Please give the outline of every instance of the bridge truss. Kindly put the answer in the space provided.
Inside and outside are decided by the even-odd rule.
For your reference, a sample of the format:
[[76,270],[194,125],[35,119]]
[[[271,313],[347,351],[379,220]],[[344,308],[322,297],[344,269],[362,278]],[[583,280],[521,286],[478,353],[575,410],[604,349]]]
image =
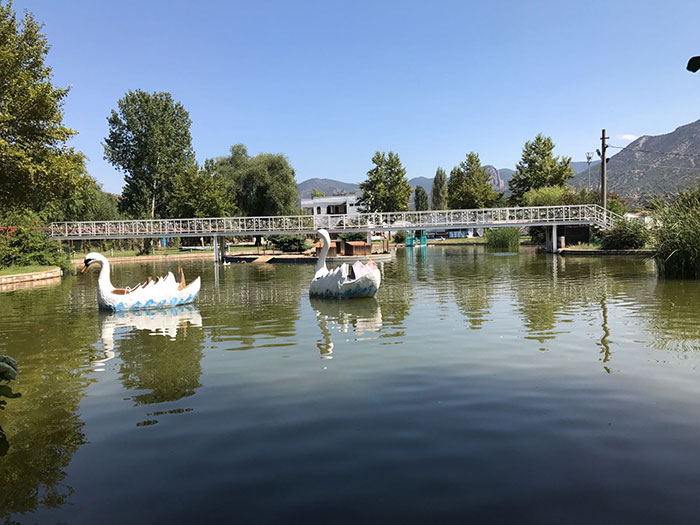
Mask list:
[[226,236],[297,234],[311,234],[322,228],[335,232],[353,232],[415,230],[442,230],[476,228],[587,225],[607,229],[622,217],[597,205],[568,205],[564,206],[521,207],[386,213],[363,213],[352,215],[245,217],[103,221],[55,222],[50,225],[49,235],[58,240],[116,239],[131,238]]

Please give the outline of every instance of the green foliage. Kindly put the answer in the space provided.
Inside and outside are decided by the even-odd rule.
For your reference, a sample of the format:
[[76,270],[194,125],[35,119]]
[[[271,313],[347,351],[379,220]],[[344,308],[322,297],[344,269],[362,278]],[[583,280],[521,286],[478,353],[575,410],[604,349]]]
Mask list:
[[671,204],[664,206],[658,210],[658,222],[654,232],[656,258],[661,274],[669,277],[700,278],[700,187],[680,194]]
[[470,152],[462,162],[451,171],[447,186],[448,197],[447,197],[449,208],[456,209],[484,208],[493,206],[498,200],[500,196],[493,188],[488,174],[481,164],[477,153]]
[[294,171],[286,158],[279,154],[260,154],[254,157],[249,156],[246,146],[242,144],[231,145],[230,155],[213,159],[208,159],[205,163],[205,171],[211,175],[216,187],[221,190],[220,197],[214,200],[225,209],[225,214],[241,214],[251,216],[267,216],[301,214],[297,207],[298,192]]
[[300,252],[304,251],[306,239],[303,235],[279,235],[269,237],[268,241],[272,243],[276,248],[284,252]]
[[414,203],[416,211],[424,211],[428,210],[429,206],[429,200],[428,195],[425,189],[421,186],[417,186],[414,193]]
[[547,186],[563,186],[573,175],[573,171],[570,165],[571,157],[557,157],[553,155],[554,144],[551,138],[538,134],[533,141],[527,141],[523,149],[521,161],[516,165],[516,172],[509,182],[509,187],[512,193],[511,199],[514,204],[521,204],[524,195],[527,191]]
[[635,220],[619,220],[613,227],[601,232],[601,248],[605,250],[624,249],[639,249],[644,247],[650,240],[650,232],[642,222]]
[[104,158],[119,170],[125,174],[125,185],[120,203],[120,209],[134,218],[157,217],[168,217],[174,194],[176,176],[196,176],[195,156],[191,143],[189,114],[179,102],[175,102],[168,92],[152,93],[137,90],[128,92],[117,103],[117,110],[112,110],[108,118],[109,134],[104,143]]
[[528,232],[531,238],[532,243],[538,246],[545,246],[546,242],[546,231],[547,227],[542,227],[538,226],[536,227],[530,227]]
[[347,232],[341,233],[338,237],[342,240],[346,242],[361,241],[367,241],[367,234],[363,232]]
[[413,190],[406,177],[406,172],[401,163],[399,156],[392,152],[386,153],[377,151],[371,160],[376,166],[367,172],[368,179],[361,183],[362,196],[358,200],[358,204],[364,207],[366,212],[395,212],[408,210],[408,203]]
[[[526,206],[546,206],[567,205],[600,204],[600,196],[598,192],[590,191],[584,188],[574,188],[566,186],[543,186],[545,187],[535,188],[529,190],[523,194],[521,203]],[[608,194],[607,206],[609,210],[620,215],[624,215],[627,211],[627,201],[615,193]]]
[[444,168],[438,167],[432,184],[431,193],[431,210],[443,210],[447,208],[447,178]]
[[97,189],[94,194],[94,199],[90,208],[89,213],[83,214],[84,220],[120,220],[125,218],[118,209],[119,197],[120,196]]
[[14,231],[0,233],[0,267],[37,265],[48,266],[58,266],[65,270],[71,269],[70,261],[57,242],[51,239],[40,229],[41,225],[38,215],[29,212],[22,214],[13,213],[6,215],[0,224],[6,227],[17,227]]
[[76,195],[83,193],[83,187],[95,182],[86,173],[83,155],[66,144],[75,131],[63,125],[63,104],[69,90],[55,87],[52,83],[52,69],[44,63],[50,47],[43,33],[41,24],[37,23],[31,13],[25,12],[24,20],[18,21],[11,3],[0,5],[0,210],[29,210],[40,212],[51,206],[58,210]]
[[608,194],[607,203],[607,209],[619,215],[623,215],[628,212],[629,209],[627,200],[621,196],[615,193],[611,193],[613,194]]
[[486,230],[486,235],[487,245],[492,248],[503,250],[510,250],[514,251],[519,249],[520,241],[520,229],[516,227],[507,227],[505,228],[494,228]]
[[531,189],[524,193],[522,199],[522,204],[526,206],[548,206],[561,205],[565,203],[567,194],[567,189],[562,186],[543,186],[545,187]]
[[285,156],[280,154],[260,154],[252,158],[248,157],[245,146],[237,145],[232,148],[232,157],[221,159],[220,170],[228,179],[237,206],[245,216],[262,216],[291,215],[298,212],[297,206],[298,192],[294,171]]
[[326,194],[315,188],[312,188],[311,193],[311,197],[314,198],[322,197],[326,196]]
[[397,244],[404,243],[406,238],[406,232],[404,231],[395,231],[393,235],[393,241]]
[[211,217],[234,216],[238,214],[238,210],[227,190],[227,182],[223,175],[216,170],[215,161],[211,160],[206,160],[204,169],[191,172],[187,172],[176,175],[173,187],[173,197],[170,207],[170,213],[172,217]]

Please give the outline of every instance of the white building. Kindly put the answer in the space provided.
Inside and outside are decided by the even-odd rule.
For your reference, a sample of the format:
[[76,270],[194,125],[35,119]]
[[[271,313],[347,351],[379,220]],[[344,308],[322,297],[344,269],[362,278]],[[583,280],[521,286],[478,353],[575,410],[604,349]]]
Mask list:
[[316,197],[309,199],[301,199],[301,206],[305,213],[309,215],[334,215],[343,214],[354,215],[360,213],[357,204],[357,195],[349,194],[350,195]]

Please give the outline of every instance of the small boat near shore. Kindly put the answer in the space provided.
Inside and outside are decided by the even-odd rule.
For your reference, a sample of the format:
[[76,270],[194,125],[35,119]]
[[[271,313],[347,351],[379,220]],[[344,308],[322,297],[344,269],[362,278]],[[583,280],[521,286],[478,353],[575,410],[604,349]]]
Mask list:
[[184,273],[180,267],[178,279],[170,272],[165,276],[154,279],[149,278],[146,282],[138,284],[132,288],[117,288],[112,285],[110,277],[110,266],[106,257],[99,253],[92,252],[86,255],[81,273],[85,273],[92,264],[101,264],[101,270],[98,278],[97,295],[99,308],[104,310],[119,311],[170,307],[193,303],[199,294],[201,283],[200,277],[198,277],[188,285],[185,280]]

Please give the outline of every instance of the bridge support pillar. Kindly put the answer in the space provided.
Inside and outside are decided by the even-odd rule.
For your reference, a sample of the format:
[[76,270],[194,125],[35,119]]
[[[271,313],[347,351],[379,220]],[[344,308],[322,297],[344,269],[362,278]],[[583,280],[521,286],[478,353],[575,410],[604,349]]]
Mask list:
[[549,253],[557,253],[557,225],[552,225],[551,230],[548,227],[545,231],[546,235],[546,251]]
[[219,263],[220,261],[219,250],[218,237],[213,235],[212,239],[214,251],[214,259],[215,263]]

